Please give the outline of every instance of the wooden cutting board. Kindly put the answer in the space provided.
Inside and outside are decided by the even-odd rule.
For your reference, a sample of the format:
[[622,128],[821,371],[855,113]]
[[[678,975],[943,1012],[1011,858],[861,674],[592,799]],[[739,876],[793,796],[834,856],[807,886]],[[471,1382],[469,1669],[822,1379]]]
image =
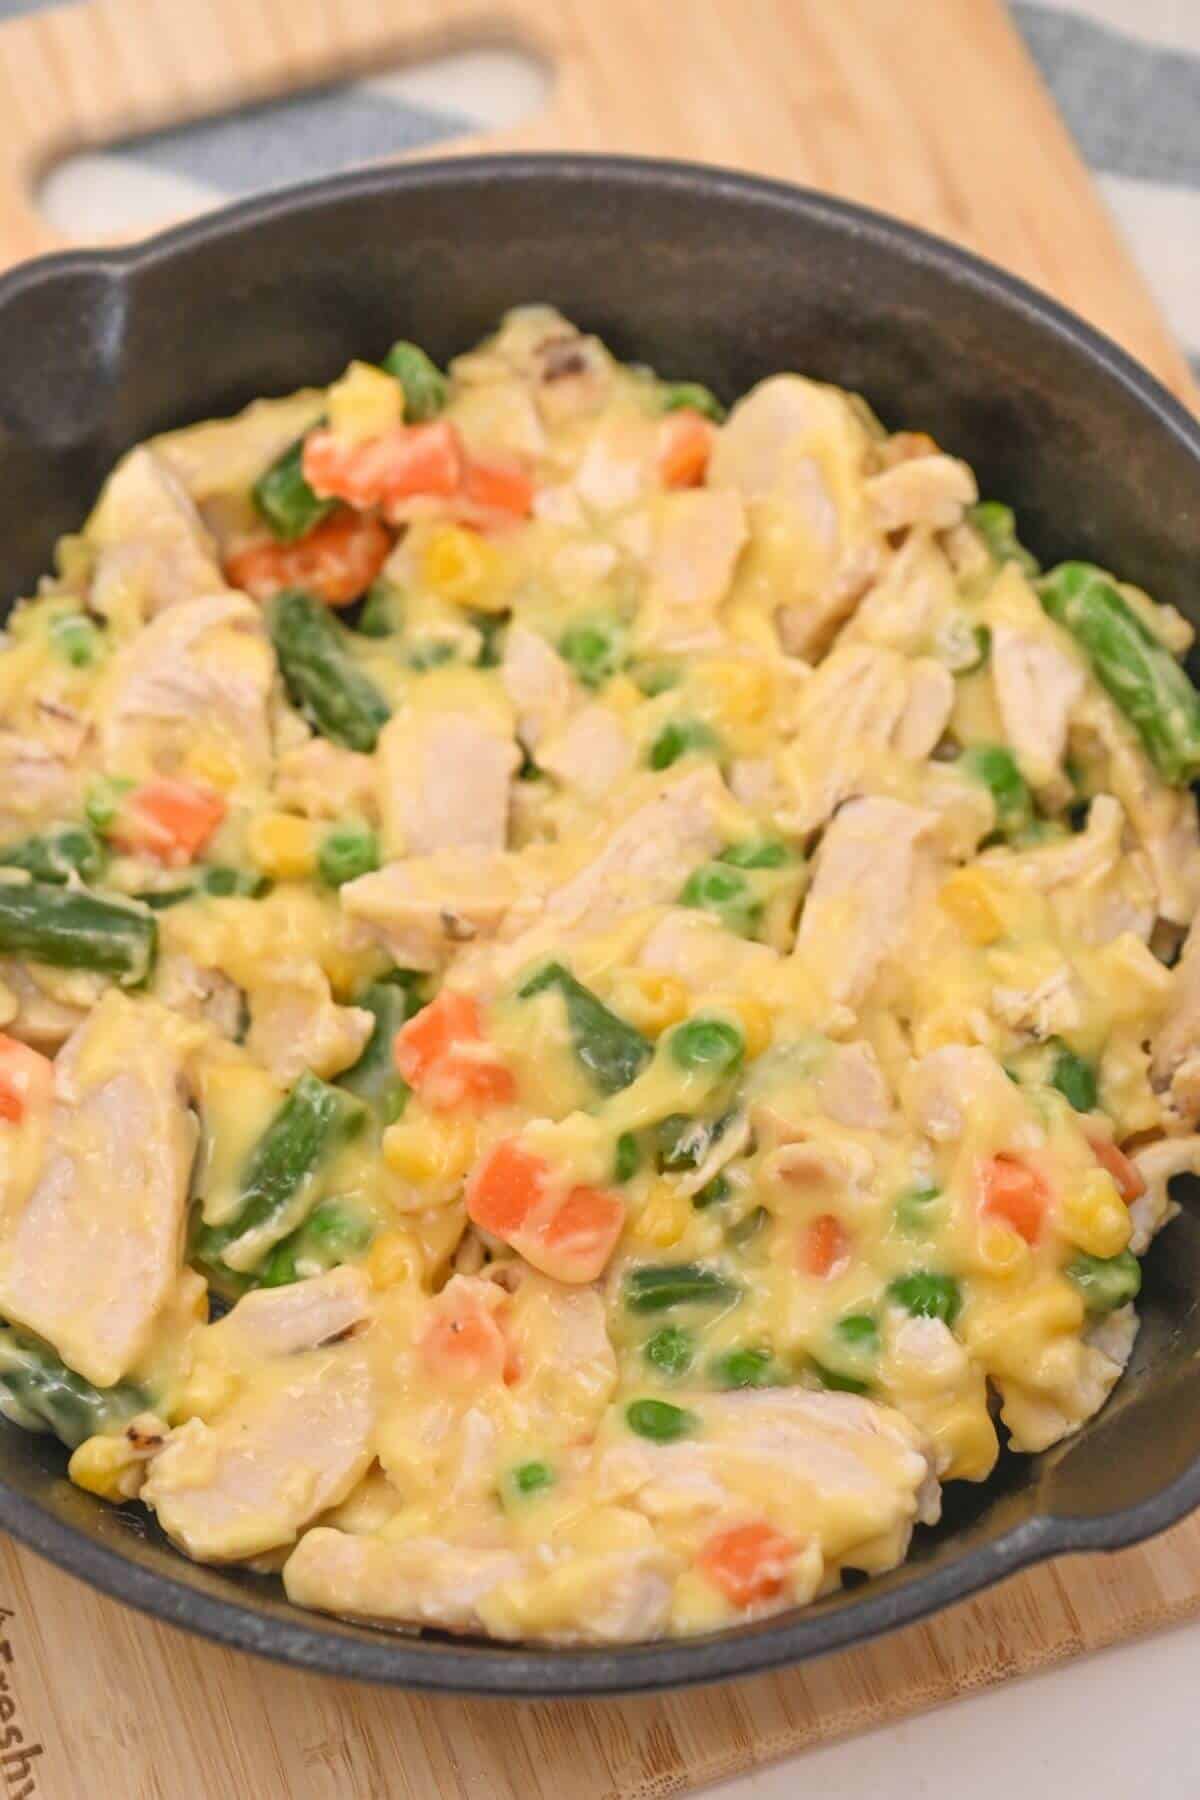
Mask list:
[[[488,143],[496,147],[608,149],[699,157],[818,186],[891,211],[969,245],[1054,293],[1121,341],[1179,395],[1194,400],[1190,378],[998,0],[542,0],[89,0],[0,25],[0,266],[56,244],[31,199],[37,173],[60,152],[457,45],[505,42],[530,48],[554,73],[546,111]],[[94,1594],[7,1540],[0,1543],[0,1792],[65,1800],[223,1800],[234,1795],[283,1800],[652,1800],[1200,1611],[1200,1519],[1113,1558],[1075,1559],[1025,1575],[923,1627],[792,1672],[706,1693],[625,1702],[510,1705],[407,1697],[278,1670],[161,1627]]]

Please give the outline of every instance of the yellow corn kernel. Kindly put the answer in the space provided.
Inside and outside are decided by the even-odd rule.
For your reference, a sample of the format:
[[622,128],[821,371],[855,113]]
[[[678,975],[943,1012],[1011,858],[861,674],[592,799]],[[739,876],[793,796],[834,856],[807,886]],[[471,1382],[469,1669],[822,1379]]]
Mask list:
[[770,1046],[773,1037],[774,1023],[770,1010],[763,1002],[751,997],[720,995],[705,998],[705,1010],[725,1013],[737,1022],[744,1038],[746,1058],[752,1059],[760,1055]]
[[448,601],[485,611],[504,610],[508,598],[490,591],[497,568],[498,556],[495,548],[477,533],[456,525],[447,525],[432,532],[424,546],[422,565],[425,581],[435,593]]
[[400,1227],[383,1231],[372,1242],[365,1261],[366,1272],[371,1283],[376,1289],[419,1283],[423,1270],[423,1261],[419,1247],[409,1232]]
[[773,697],[773,683],[769,670],[759,664],[730,659],[708,664],[703,671],[704,685],[712,690],[715,700],[716,724],[731,728],[762,723],[770,713]]
[[646,1035],[656,1037],[670,1026],[682,1020],[690,1009],[690,997],[687,989],[677,977],[654,970],[632,969],[623,972],[614,984],[610,998],[613,1009]]
[[1022,1236],[1008,1224],[998,1219],[984,1223],[979,1233],[977,1244],[978,1259],[981,1270],[994,1278],[1008,1280],[1025,1273],[1030,1261],[1030,1247]]
[[629,714],[645,703],[646,697],[630,677],[622,673],[612,677],[604,686],[603,699],[605,706],[624,714]]
[[216,741],[203,740],[191,746],[184,759],[184,769],[187,775],[218,790],[227,791],[236,786],[241,777],[241,771],[238,765]]
[[316,834],[312,821],[293,815],[274,812],[259,815],[251,822],[247,836],[247,847],[251,860],[260,873],[272,879],[283,880],[303,879],[312,873],[316,858]]
[[1102,1258],[1116,1256],[1126,1249],[1131,1235],[1131,1224],[1128,1208],[1122,1199],[1113,1178],[1102,1168],[1085,1175],[1079,1186],[1068,1191],[1063,1198],[1061,1220],[1064,1235],[1087,1254]]
[[691,1202],[669,1182],[661,1180],[654,1183],[641,1210],[632,1227],[634,1237],[641,1243],[658,1248],[669,1248],[678,1243],[687,1229],[692,1213]]
[[988,879],[980,870],[967,868],[958,871],[944,882],[938,893],[939,903],[975,945],[987,946],[1004,934],[1004,923]]
[[403,1179],[416,1183],[455,1181],[465,1176],[475,1158],[475,1131],[471,1120],[426,1116],[398,1120],[385,1131],[382,1142],[384,1160],[391,1171]]
[[69,1461],[68,1474],[75,1485],[117,1505],[136,1496],[141,1486],[145,1471],[144,1459],[140,1459],[125,1436],[96,1435],[86,1440],[75,1449]]
[[326,411],[330,429],[340,438],[354,442],[380,436],[402,423],[404,403],[403,389],[397,381],[380,369],[359,361],[352,361],[343,376],[328,389]]

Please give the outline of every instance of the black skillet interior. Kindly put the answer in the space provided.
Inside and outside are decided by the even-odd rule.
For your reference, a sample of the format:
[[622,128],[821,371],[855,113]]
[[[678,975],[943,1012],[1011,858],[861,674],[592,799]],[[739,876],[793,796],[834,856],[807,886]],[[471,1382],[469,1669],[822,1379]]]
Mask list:
[[[127,254],[69,256],[22,267],[0,285],[0,598],[29,591],[59,534],[77,527],[115,457],[154,430],[235,409],[254,396],[330,379],[354,356],[378,356],[398,334],[416,339],[441,361],[477,340],[512,303],[546,298],[628,356],[671,376],[701,378],[730,400],[769,372],[795,368],[862,392],[889,425],[924,429],[975,466],[984,492],[1015,504],[1025,539],[1047,561],[1074,554],[1114,567],[1200,623],[1200,430],[1144,373],[1078,321],[991,268],[890,221],[802,192],[693,167],[559,157],[436,162],[336,179],[218,214]],[[1158,1243],[1147,1264],[1143,1328],[1130,1371],[1109,1407],[1079,1438],[1037,1459],[1008,1459],[984,1488],[952,1487],[943,1525],[918,1534],[909,1563],[881,1580],[829,1598],[803,1613],[688,1644],[566,1652],[400,1639],[297,1612],[273,1580],[188,1564],[135,1508],[114,1511],[70,1486],[56,1445],[0,1428],[0,1523],[79,1575],[169,1620],[310,1668],[422,1687],[533,1694],[616,1691],[718,1679],[828,1651],[921,1615],[1047,1553],[1119,1545],[1158,1530],[1200,1501],[1200,1220],[1186,1213]]]

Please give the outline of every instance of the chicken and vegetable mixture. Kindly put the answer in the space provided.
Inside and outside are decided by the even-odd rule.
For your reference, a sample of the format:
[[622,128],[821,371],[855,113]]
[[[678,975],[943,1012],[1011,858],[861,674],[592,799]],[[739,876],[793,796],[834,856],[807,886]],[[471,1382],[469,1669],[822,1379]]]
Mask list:
[[1145,594],[1084,563],[1042,571],[966,465],[917,432],[888,433],[858,398],[791,373],[765,380],[726,412],[705,388],[626,365],[547,307],[522,308],[445,374],[407,342],[333,383],[159,438],[127,455],[39,591],[12,614],[0,653],[0,1406],[19,1425],[59,1434],[78,1484],[117,1503],[139,1498],[188,1556],[278,1570],[296,1603],[384,1624],[583,1644],[706,1631],[796,1605],[904,1558],[915,1524],[937,1520],[941,1482],[986,1480],[1002,1439],[1033,1453],[1072,1433],[1105,1402],[1134,1345],[1140,1256],[1173,1211],[1171,1177],[1200,1166],[1200,834],[1189,784],[1200,772],[1200,700],[1180,666],[1192,630]]

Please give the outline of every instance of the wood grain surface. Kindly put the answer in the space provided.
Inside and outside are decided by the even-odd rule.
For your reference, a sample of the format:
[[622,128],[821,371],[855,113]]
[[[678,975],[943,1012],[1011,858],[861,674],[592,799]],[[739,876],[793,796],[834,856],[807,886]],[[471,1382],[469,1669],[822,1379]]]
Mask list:
[[[969,245],[1058,296],[1120,341],[1181,396],[1195,400],[1189,376],[998,0],[532,0],[87,0],[0,24],[0,267],[57,244],[33,200],[39,172],[61,152],[459,45],[509,43],[530,48],[553,72],[547,109],[518,128],[483,140],[488,147],[607,149],[702,158],[818,186],[887,210]],[[8,1540],[0,1542],[0,1792],[68,1800],[399,1800],[653,1800],[1200,1611],[1200,1520],[1191,1520],[1149,1546],[1041,1568],[924,1625],[858,1651],[728,1688],[641,1701],[527,1704],[429,1700],[323,1680],[252,1661],[154,1624],[79,1585]]]

